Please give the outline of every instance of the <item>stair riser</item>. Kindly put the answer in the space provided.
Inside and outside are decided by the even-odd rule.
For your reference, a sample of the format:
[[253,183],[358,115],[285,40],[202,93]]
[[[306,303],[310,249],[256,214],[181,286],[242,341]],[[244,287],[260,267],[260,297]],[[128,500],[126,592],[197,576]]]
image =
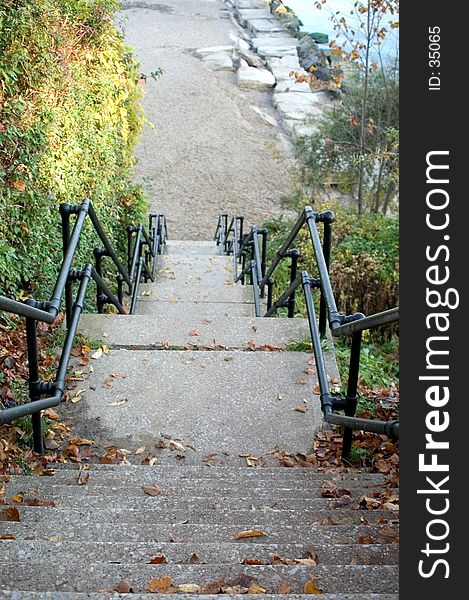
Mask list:
[[[47,521],[43,523],[9,522],[0,522],[0,534],[11,533],[21,540],[28,536],[35,536],[40,540],[49,540],[51,536],[61,536],[62,540],[104,542],[111,540],[118,542],[153,542],[160,543],[173,541],[177,543],[188,542],[193,543],[234,542],[237,533],[250,529],[256,524],[251,520],[243,523],[227,525],[222,528],[216,525],[178,524],[171,525],[157,524],[150,527],[145,525],[123,522],[115,523],[87,523],[86,527],[73,523],[68,523],[64,531],[62,523]],[[398,531],[395,526],[356,525],[310,526],[293,524],[289,527],[263,527],[264,536],[237,541],[238,544],[247,544],[248,547],[266,543],[299,544],[357,544],[361,536],[370,536],[373,543],[382,542],[381,531]]]
[[[342,566],[336,570],[328,569],[326,565],[309,568],[300,566],[289,567],[269,566],[245,567],[225,565],[221,566],[187,565],[107,565],[104,571],[101,564],[85,564],[81,568],[76,559],[70,563],[56,567],[42,562],[36,565],[3,565],[0,577],[0,585],[5,588],[5,582],[15,580],[16,589],[44,591],[49,590],[90,592],[107,589],[112,590],[119,580],[128,579],[136,592],[143,592],[149,581],[154,577],[171,576],[175,584],[194,583],[200,585],[208,581],[217,581],[222,578],[228,581],[242,574],[251,576],[270,593],[274,593],[279,585],[284,581],[288,581],[294,592],[301,593],[304,585],[311,577],[315,578],[319,586],[329,593],[352,592],[389,592],[394,593],[398,592],[397,568],[392,566]],[[41,577],[34,576],[41,569]]]
[[344,510],[328,511],[325,504],[321,509],[313,511],[272,511],[250,510],[248,505],[244,511],[228,510],[221,505],[220,510],[208,511],[202,514],[196,510],[191,510],[190,503],[187,509],[173,510],[165,510],[157,504],[148,502],[131,506],[106,501],[107,507],[102,509],[103,502],[102,498],[95,502],[91,503],[86,499],[76,502],[72,509],[69,502],[58,503],[58,507],[37,507],[16,505],[20,514],[21,521],[25,523],[30,522],[42,523],[52,519],[58,522],[85,522],[96,523],[103,522],[152,523],[158,524],[185,523],[198,524],[202,525],[208,521],[212,524],[226,525],[236,523],[250,523],[249,527],[258,526],[280,527],[295,524],[311,525],[315,523],[320,523],[329,517],[334,518],[335,522],[347,524],[374,523],[381,519],[394,520],[396,515],[387,511],[372,511]]
[[314,551],[317,555],[319,565],[348,565],[353,560],[358,564],[373,564],[392,565],[398,562],[398,545],[323,546],[313,545],[309,546],[293,545],[266,545],[256,544],[255,548],[232,543],[228,544],[208,544],[204,545],[190,544],[140,544],[136,545],[108,543],[101,544],[68,542],[64,543],[38,542],[13,542],[2,545],[1,563],[16,563],[24,560],[36,562],[45,561],[52,564],[64,561],[72,561],[78,555],[85,555],[90,562],[118,562],[124,564],[146,564],[156,556],[164,556],[168,564],[189,564],[191,556],[196,555],[200,564],[240,564],[247,559],[261,560],[266,564],[271,564],[273,556],[289,559],[300,559],[309,556],[308,551]]

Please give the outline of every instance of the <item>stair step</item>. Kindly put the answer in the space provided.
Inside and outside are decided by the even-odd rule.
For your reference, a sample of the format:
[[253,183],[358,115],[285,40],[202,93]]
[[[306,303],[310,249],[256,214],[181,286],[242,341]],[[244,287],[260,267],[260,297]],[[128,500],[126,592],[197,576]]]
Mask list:
[[[303,591],[304,584],[313,577],[320,588],[329,593],[352,592],[390,592],[395,594],[398,590],[397,567],[382,565],[342,565],[336,569],[331,569],[326,566],[306,567],[301,565],[287,566],[193,565],[121,565],[107,564],[104,570],[102,563],[89,563],[86,556],[81,560],[79,556],[58,565],[50,564],[44,561],[15,564],[2,564],[2,572],[0,576],[0,586],[6,587],[6,582],[14,581],[16,589],[28,590],[32,587],[38,591],[72,591],[93,592],[99,590],[112,590],[121,579],[128,579],[136,592],[143,592],[152,578],[171,577],[175,585],[193,583],[201,585],[207,582],[219,581],[222,577],[229,583],[243,575],[253,579],[269,593],[274,593],[282,581],[287,581],[294,592],[299,593]],[[41,572],[41,577],[37,577],[37,572]]]
[[[94,422],[98,417],[104,434],[110,441],[128,436],[134,448],[140,445],[151,447],[158,441],[157,434],[162,431],[196,448],[197,452],[186,456],[200,460],[205,453],[224,452],[234,455],[252,453],[256,455],[268,453],[281,441],[283,449],[306,452],[310,450],[315,429],[322,423],[319,396],[314,394],[315,377],[304,374],[312,355],[304,352],[146,351],[113,350],[108,355],[103,356],[85,384],[88,389],[82,396],[82,406],[86,406],[86,417]],[[334,357],[326,356],[328,374],[336,376]],[[306,413],[295,411],[296,407],[305,405],[304,399],[310,409]],[[111,379],[114,372],[125,375],[124,379]],[[106,377],[110,382],[111,388],[102,384]],[[112,405],[120,400],[126,400],[122,405]]]
[[180,302],[231,303],[253,303],[253,295],[252,286],[248,285],[243,286],[235,284],[232,280],[229,284],[223,286],[211,285],[197,286],[189,284],[175,285],[174,281],[161,282],[146,284],[141,284],[139,290],[139,303],[171,302],[174,303]]
[[323,565],[328,564],[335,565],[350,564],[353,559],[358,564],[375,564],[392,565],[398,562],[398,544],[370,544],[353,546],[327,545],[317,545],[313,543],[309,546],[298,544],[257,544],[253,549],[234,543],[181,544],[175,543],[144,543],[136,544],[105,542],[72,542],[17,541],[13,540],[7,544],[3,544],[1,561],[15,563],[25,560],[37,562],[41,560],[51,564],[85,555],[90,562],[146,564],[156,556],[163,556],[169,564],[188,564],[195,553],[198,564],[240,564],[245,560],[257,560],[270,565],[274,556],[284,559],[301,559],[309,556],[308,551],[314,551],[317,556],[317,563]]
[[[124,474],[104,474],[87,470],[58,473],[51,477],[24,477],[18,476],[5,483],[5,496],[18,494],[22,490],[36,490],[43,493],[92,495],[111,494],[118,498],[145,497],[142,491],[142,485],[158,485],[162,489],[157,500],[179,498],[179,491],[183,485],[186,499],[193,497],[202,498],[209,496],[216,502],[215,494],[224,501],[235,501],[242,498],[252,501],[269,499],[274,503],[286,498],[299,502],[317,500],[322,502],[330,499],[321,496],[321,488],[323,481],[333,481],[332,479],[316,480],[283,479],[280,471],[278,480],[272,479],[261,480],[244,478],[222,479],[218,480],[214,478],[197,479],[178,477],[171,478],[159,476],[157,471],[148,468],[146,473],[129,473],[128,478]],[[371,494],[375,491],[384,489],[381,480],[361,480],[335,481],[336,488],[346,488],[352,495]],[[77,485],[77,478],[89,475],[86,479],[86,485]]]
[[[11,600],[196,600],[259,600],[256,594],[221,594],[211,595],[199,594],[195,595],[182,593],[169,594],[143,593],[122,594],[112,591],[104,593],[96,592],[53,592],[19,591],[6,589],[0,591],[0,599]],[[341,594],[321,594],[321,600],[399,600],[399,594],[374,594],[370,593],[362,594]],[[311,596],[304,594],[289,594],[282,596],[290,600],[311,600]],[[278,600],[279,594],[262,594],[262,600]]]
[[186,301],[177,303],[165,302],[140,302],[137,307],[137,313],[140,315],[148,315],[162,317],[170,320],[174,323],[182,316],[184,317],[190,315],[194,317],[207,318],[211,318],[223,316],[228,317],[255,317],[255,311],[254,304],[250,303],[216,302],[190,302]]
[[135,478],[146,479],[149,473],[161,479],[182,480],[184,485],[190,480],[211,480],[232,482],[234,480],[241,485],[246,481],[295,481],[299,480],[311,482],[317,482],[319,486],[325,480],[334,482],[339,486],[345,482],[371,482],[377,485],[384,483],[386,479],[383,474],[363,472],[342,469],[318,471],[314,469],[275,467],[251,468],[244,466],[216,467],[189,465],[156,465],[152,466],[138,465],[96,464],[87,466],[75,465],[71,463],[52,463],[54,474],[52,480],[43,476],[11,476],[11,482],[20,481],[39,483],[45,481],[55,482],[60,481],[74,483],[78,472],[84,469],[91,472],[94,480],[98,479],[113,482],[139,480]]
[[80,322],[80,331],[92,339],[105,340],[107,344],[136,348],[156,346],[161,348],[166,342],[173,346],[221,346],[229,348],[247,349],[247,342],[252,342],[256,347],[267,345],[284,349],[291,343],[306,340],[310,334],[307,320],[298,318],[293,319],[244,317],[216,317],[209,319],[192,315],[183,317],[172,321],[164,317],[137,315],[129,315],[123,319],[122,315],[108,315],[84,314]]
[[[59,536],[63,540],[98,542],[99,541],[129,542],[127,543],[144,542],[207,543],[235,542],[235,536],[240,532],[252,529],[255,524],[252,520],[242,523],[226,525],[222,527],[218,524],[162,524],[130,523],[123,521],[116,523],[101,523],[87,522],[85,527],[81,522],[69,522],[63,523],[48,520],[42,523],[26,522],[0,522],[0,534],[14,534],[18,540],[33,536],[40,540],[49,540],[53,536]],[[276,527],[264,526],[262,531],[266,534],[261,537],[254,537],[238,541],[235,543],[255,546],[259,543],[304,544],[313,544],[325,545],[330,544],[353,545],[358,544],[360,536],[365,536],[372,544],[388,541],[391,532],[397,531],[397,526],[388,523],[381,525],[303,525],[293,522],[290,526]]]
[[177,240],[168,240],[165,249],[165,254],[172,255],[212,255],[216,256],[221,254],[221,247],[216,245],[216,243],[212,241]]
[[177,276],[179,271],[190,271],[192,274],[209,273],[224,275],[232,275],[233,271],[233,257],[225,255],[209,256],[211,255],[186,255],[178,254],[176,255],[162,255],[157,257],[157,273],[162,272],[161,274],[171,276],[171,271]]
[[54,518],[57,522],[108,523],[125,521],[129,523],[168,524],[176,523],[202,525],[206,522],[223,525],[240,523],[248,529],[264,528],[287,527],[293,523],[306,526],[323,522],[330,517],[340,523],[349,525],[365,523],[373,524],[384,519],[396,517],[393,513],[381,511],[341,510],[329,511],[327,501],[318,506],[312,502],[312,510],[298,514],[296,511],[250,510],[248,504],[244,510],[231,509],[222,505],[219,510],[206,511],[205,513],[188,509],[171,510],[157,503],[143,502],[131,504],[121,503],[116,504],[106,498],[106,507],[103,508],[104,498],[76,498],[75,504],[48,497],[40,500],[53,500],[58,504],[54,507],[28,506],[16,505],[22,523],[34,522],[38,524]]

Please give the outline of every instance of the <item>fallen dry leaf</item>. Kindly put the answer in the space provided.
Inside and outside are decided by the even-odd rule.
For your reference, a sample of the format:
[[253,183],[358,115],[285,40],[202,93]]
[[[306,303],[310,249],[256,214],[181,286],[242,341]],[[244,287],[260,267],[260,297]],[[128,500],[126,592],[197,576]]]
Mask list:
[[6,534],[1,534],[0,537],[1,540],[15,540],[17,535],[9,533],[4,533]]
[[148,584],[146,590],[150,593],[167,593],[172,587],[173,580],[170,576],[166,576],[161,578],[152,578]]
[[257,559],[244,559],[241,564],[246,565],[263,565],[264,563],[264,561]]
[[62,541],[62,537],[59,535],[54,535],[49,537],[49,541],[54,543],[58,543]]
[[208,582],[203,583],[201,587],[200,586],[199,594],[204,595],[208,595],[219,594],[221,591],[221,582],[219,581],[212,582],[208,581]]
[[200,334],[199,330],[197,328],[193,328],[188,334],[188,336],[194,337],[195,336],[199,336]]
[[126,378],[126,375],[122,373],[115,373],[111,374],[111,377],[117,379],[122,379]]
[[317,587],[314,579],[309,579],[304,585],[304,593],[307,594],[321,594],[323,593],[323,589]]
[[148,564],[166,564],[167,562],[167,560],[165,556],[161,555],[160,556],[156,556],[150,560]]
[[235,540],[239,540],[244,539],[256,537],[261,537],[266,535],[263,531],[259,530],[245,530],[247,531],[242,531],[237,533],[235,536]]
[[277,594],[289,594],[293,591],[291,587],[287,581],[282,581],[279,585],[277,589]]
[[393,529],[381,529],[379,532],[379,537],[381,542],[384,543],[399,543],[400,540],[398,531]]
[[81,400],[81,396],[85,391],[85,389],[79,389],[71,399],[72,404],[73,403],[76,403],[80,401]]
[[192,553],[189,559],[189,563],[192,564],[197,564],[201,561],[196,553]]
[[255,582],[252,582],[248,589],[248,594],[262,594],[266,593],[267,590]]
[[293,410],[302,413],[306,413],[309,409],[309,405],[306,403],[304,403],[294,408]]
[[151,496],[156,496],[160,494],[162,490],[159,486],[156,486],[144,485],[142,489],[147,494]]
[[98,348],[91,356],[92,359],[97,360],[101,358],[103,353],[103,348]]
[[77,485],[83,485],[87,484],[90,478],[90,472],[88,471],[80,471],[80,472],[77,478]]
[[122,398],[122,399],[115,401],[111,403],[108,403],[109,406],[120,406],[126,403],[129,400],[126,398]]
[[20,520],[20,515],[18,509],[15,507],[11,507],[3,509],[0,512],[0,521],[8,521],[19,522]]
[[359,544],[373,544],[374,542],[372,537],[368,534],[369,535],[360,535],[357,540]]
[[125,579],[118,581],[113,591],[120,593],[133,593],[133,589],[129,581]]
[[178,585],[178,590],[183,593],[199,593],[200,589],[199,585],[192,583],[188,583],[190,584],[182,584]]
[[135,450],[134,455],[138,455],[143,454],[143,453],[145,450],[145,446],[141,446]]

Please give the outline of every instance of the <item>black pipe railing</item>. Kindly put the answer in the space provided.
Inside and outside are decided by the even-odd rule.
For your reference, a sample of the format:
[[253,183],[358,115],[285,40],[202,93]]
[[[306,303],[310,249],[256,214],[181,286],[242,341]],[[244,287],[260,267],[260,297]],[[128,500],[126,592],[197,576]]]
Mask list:
[[[303,289],[310,332],[316,362],[320,390],[321,406],[325,421],[344,427],[343,448],[343,458],[350,453],[353,430],[360,429],[396,437],[400,434],[398,421],[384,421],[355,418],[357,402],[362,331],[395,323],[399,317],[399,309],[395,308],[367,317],[361,313],[343,315],[338,311],[329,274],[332,240],[332,227],[335,217],[332,211],[316,213],[309,207],[305,207],[281,247],[275,255],[269,267],[265,269],[265,260],[267,241],[266,230],[260,230],[254,225],[248,235],[244,235],[237,251],[244,261],[240,275],[234,270],[234,279],[243,283],[246,275],[250,272],[256,316],[260,316],[260,300],[267,285],[267,307],[264,317],[271,317],[281,308],[288,307],[288,317],[293,318],[296,310],[295,296],[299,287]],[[334,337],[352,336],[352,340],[346,393],[345,397],[332,395],[329,388],[320,339],[326,336],[327,324]],[[307,229],[319,278],[311,278],[307,271],[297,274],[299,250],[291,247],[305,225]],[[289,286],[274,302],[273,297],[274,274],[281,261],[291,257]],[[312,288],[320,291],[318,321],[316,315],[312,293]],[[229,240],[230,228],[222,244],[227,254],[233,250]],[[324,227],[322,244],[316,223],[322,223]],[[258,238],[261,231],[263,235],[261,260]],[[217,231],[219,236],[222,228],[221,214]],[[246,264],[246,256],[249,252],[252,259]],[[342,411],[346,414],[336,414],[336,410]]]
[[[32,417],[34,450],[43,454],[43,439],[41,425],[40,411],[58,405],[62,401],[65,388],[65,379],[88,287],[91,280],[97,285],[96,301],[98,312],[103,312],[104,303],[113,305],[119,314],[128,314],[123,305],[123,283],[127,284],[131,298],[130,313],[135,311],[140,281],[143,273],[153,280],[156,267],[157,255],[162,253],[167,237],[167,225],[163,215],[149,215],[149,233],[140,225],[128,231],[128,264],[130,271],[126,270],[106,235],[90,201],[86,200],[80,205],[64,204],[60,206],[62,226],[63,258],[51,297],[48,301],[28,300],[24,303],[0,296],[0,310],[26,317],[26,330],[29,376],[29,396],[30,402],[0,410],[0,424],[10,422],[27,415]],[[60,310],[63,297],[65,305],[66,323],[66,334],[54,382],[40,381],[37,339],[37,322],[54,323]],[[90,220],[97,235],[104,248],[94,248],[96,267],[88,263],[82,271],[71,268],[73,263],[86,217]],[[103,278],[102,261],[104,257],[110,257],[117,270],[117,297]],[[73,303],[73,284],[76,280],[80,283]],[[77,216],[72,230],[70,222],[71,215]],[[152,266],[148,261],[152,258]],[[145,261],[143,254],[145,248]]]

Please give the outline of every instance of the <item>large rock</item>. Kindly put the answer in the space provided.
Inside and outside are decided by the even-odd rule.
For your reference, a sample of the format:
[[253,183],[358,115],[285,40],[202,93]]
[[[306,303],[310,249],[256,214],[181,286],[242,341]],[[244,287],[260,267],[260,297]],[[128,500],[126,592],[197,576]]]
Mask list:
[[233,71],[234,69],[233,61],[230,54],[223,52],[218,52],[203,57],[203,61],[208,68],[214,71]]
[[245,60],[249,66],[257,68],[261,68],[265,67],[266,63],[265,61],[261,59],[258,55],[248,50],[244,50],[240,48],[236,50],[240,58]]
[[269,33],[285,32],[285,30],[279,23],[276,19],[271,18],[269,19],[247,19],[248,27],[254,34],[261,33]]
[[318,116],[322,114],[322,109],[321,104],[317,102],[316,94],[310,93],[287,92],[283,93],[275,93],[273,97],[274,106],[281,112],[285,120],[302,120],[308,116]]
[[216,54],[225,52],[230,52],[234,49],[234,45],[226,45],[224,46],[220,46],[201,48],[196,50],[195,52],[199,57],[203,57],[212,54]]
[[300,69],[300,64],[297,56],[287,56],[289,55],[279,58],[269,58],[267,62],[269,67],[273,72],[277,69],[283,69],[296,70]]
[[296,82],[294,75],[288,79],[278,82],[275,88],[275,93],[287,93],[291,92],[308,93],[312,93],[308,82]]
[[271,19],[270,11],[266,8],[259,9],[238,9],[235,14],[235,17],[243,28],[248,26],[248,19],[263,19],[267,18]]
[[246,67],[238,69],[238,84],[240,87],[254,89],[265,89],[272,88],[275,84],[275,79],[271,72],[266,69],[257,69],[253,67]]

